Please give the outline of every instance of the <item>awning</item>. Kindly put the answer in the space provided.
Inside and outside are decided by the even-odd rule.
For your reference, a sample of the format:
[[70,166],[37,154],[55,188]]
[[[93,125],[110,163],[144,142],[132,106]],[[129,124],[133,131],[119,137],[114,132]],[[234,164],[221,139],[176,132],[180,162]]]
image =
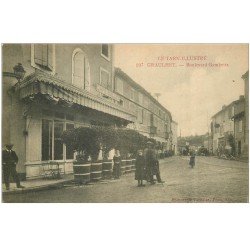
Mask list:
[[32,98],[33,97],[40,94],[45,95],[49,98],[55,103],[60,102],[65,102],[69,104],[76,104],[96,110],[102,112],[124,119],[130,122],[135,122],[135,112],[124,108],[118,104],[111,101],[105,99],[104,97],[98,96],[88,91],[80,89],[71,84],[66,83],[66,82],[55,77],[44,73],[39,71],[37,71],[27,77],[20,83],[16,87],[16,91],[20,91],[19,92],[20,99],[24,99],[28,97]]

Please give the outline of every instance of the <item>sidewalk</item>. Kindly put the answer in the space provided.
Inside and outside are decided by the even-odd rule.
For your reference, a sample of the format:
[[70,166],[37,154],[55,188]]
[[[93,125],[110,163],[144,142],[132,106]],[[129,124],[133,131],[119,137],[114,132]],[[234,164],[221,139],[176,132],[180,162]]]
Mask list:
[[247,158],[240,158],[236,157],[233,159],[223,158],[225,157],[212,156],[215,158],[224,160],[237,161],[247,163],[249,162],[249,159]]
[[[61,179],[44,179],[38,178],[40,179],[33,179],[20,182],[22,183],[20,184],[26,188],[17,188],[15,183],[10,183],[10,188],[11,189],[7,190],[3,182],[2,187],[2,194],[14,194],[30,192],[35,191],[45,190],[51,188],[59,187],[74,180],[74,176],[72,172],[72,174],[63,175]],[[173,161],[174,157],[167,157],[169,158],[159,159],[160,163],[165,163]]]
[[72,174],[65,174],[67,175],[63,175],[61,179],[33,179],[20,182],[22,183],[20,184],[26,188],[17,188],[15,183],[10,183],[10,188],[11,189],[7,190],[3,182],[2,187],[2,194],[12,194],[23,193],[27,192],[44,190],[61,186],[63,184],[70,182],[74,179],[74,175]]

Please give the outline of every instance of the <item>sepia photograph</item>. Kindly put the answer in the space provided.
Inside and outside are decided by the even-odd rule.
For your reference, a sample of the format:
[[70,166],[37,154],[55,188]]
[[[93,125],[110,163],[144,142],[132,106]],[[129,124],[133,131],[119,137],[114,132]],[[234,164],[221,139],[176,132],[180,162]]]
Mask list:
[[71,43],[32,43],[9,44],[5,43],[2,48],[2,203],[249,203],[249,167],[248,163],[249,143],[249,85],[248,44],[187,44],[161,44]]

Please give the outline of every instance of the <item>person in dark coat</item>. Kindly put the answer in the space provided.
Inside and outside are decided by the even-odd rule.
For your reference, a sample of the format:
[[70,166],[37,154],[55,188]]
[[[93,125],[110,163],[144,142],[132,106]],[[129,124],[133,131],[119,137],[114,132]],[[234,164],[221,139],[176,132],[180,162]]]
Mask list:
[[115,154],[113,158],[114,165],[113,170],[113,175],[115,179],[119,179],[121,175],[121,159],[120,154],[118,150],[115,150]]
[[16,169],[16,165],[18,162],[18,157],[14,150],[12,150],[13,146],[14,145],[10,143],[5,145],[6,147],[2,152],[2,160],[3,170],[3,174],[5,185],[7,190],[9,190],[10,184],[10,176],[11,174],[16,183],[17,188],[23,188],[25,187],[21,185],[20,182]]
[[143,151],[139,149],[138,154],[136,158],[135,165],[136,170],[135,173],[135,180],[139,181],[138,182],[138,187],[145,186],[143,183],[143,181],[145,178],[145,159],[143,155]]
[[192,169],[195,165],[195,154],[196,153],[192,152],[190,158],[189,164]]
[[151,184],[155,184],[155,182],[153,178],[154,172],[155,163],[157,159],[156,160],[156,155],[155,151],[153,147],[153,143],[149,141],[148,143],[147,141],[147,148],[146,148],[144,153],[145,153],[146,172],[146,175],[147,181],[151,183]]
[[162,181],[160,174],[159,161],[156,159],[153,171],[153,175],[156,175],[157,181],[159,183],[163,183],[166,181]]

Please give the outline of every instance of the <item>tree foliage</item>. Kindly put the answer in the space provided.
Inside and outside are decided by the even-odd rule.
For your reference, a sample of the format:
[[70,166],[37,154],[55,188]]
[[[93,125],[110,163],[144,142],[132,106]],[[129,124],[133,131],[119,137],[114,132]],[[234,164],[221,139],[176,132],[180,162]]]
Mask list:
[[138,150],[146,147],[148,141],[151,141],[156,147],[160,147],[161,143],[157,142],[152,138],[148,138],[137,131],[125,128],[118,128],[103,126],[92,126],[88,127],[81,127],[70,130],[65,131],[62,135],[62,141],[69,147],[78,152],[77,160],[86,161],[90,155],[93,162],[97,160],[100,149],[102,149],[104,158],[107,158],[109,151],[114,148],[119,150],[123,158],[126,158],[131,153],[134,157]]

